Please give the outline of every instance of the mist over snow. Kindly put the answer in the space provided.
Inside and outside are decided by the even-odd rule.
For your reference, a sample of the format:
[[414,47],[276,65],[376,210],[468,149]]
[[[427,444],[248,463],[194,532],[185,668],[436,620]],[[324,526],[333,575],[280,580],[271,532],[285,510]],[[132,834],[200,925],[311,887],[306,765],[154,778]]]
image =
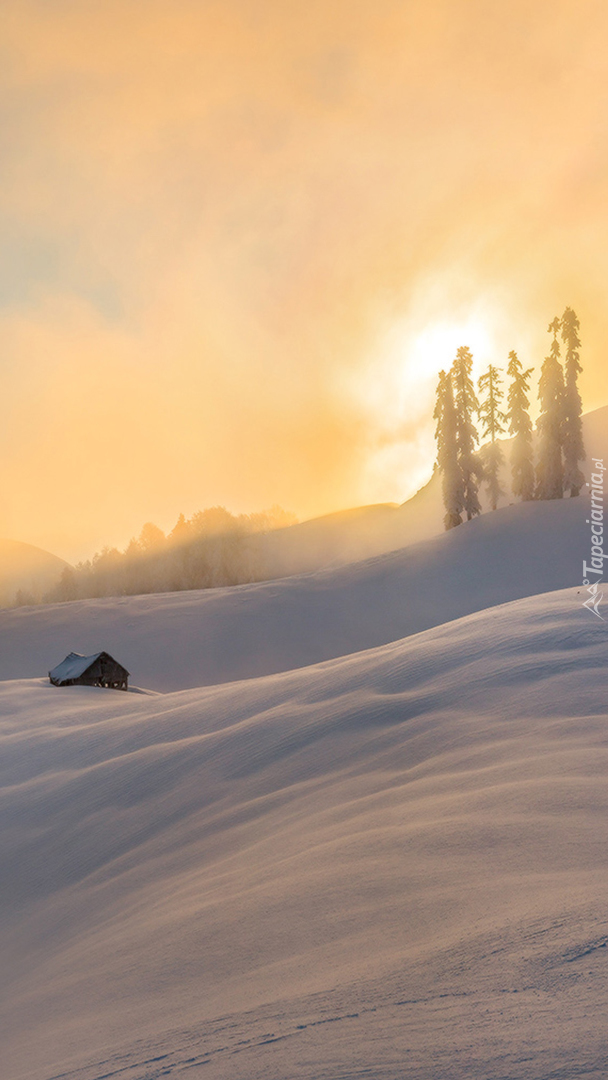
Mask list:
[[54,689],[43,678],[0,683],[3,901],[1,977],[5,990],[4,1067],[10,1080],[47,1080],[58,1075],[83,1080],[119,1075],[145,1080],[165,1076],[241,1078],[294,1077],[463,1078],[601,1076],[608,1067],[604,1033],[608,993],[608,930],[604,917],[608,874],[608,824],[605,629],[570,589],[508,603],[370,651],[266,678],[163,695],[129,694],[85,688]]
[[[1,972],[4,1006],[3,1070],[9,1080],[100,1080],[118,1075],[147,1080],[169,1075],[244,1080],[327,1078],[533,1080],[605,1075],[608,1065],[603,1032],[608,998],[608,929],[604,916],[608,872],[606,623],[584,607],[580,570],[589,545],[586,498],[507,507],[426,542],[352,565],[253,586],[6,610],[0,613]],[[103,646],[128,668],[143,694],[50,685],[44,673],[73,648],[86,653]]]
[[28,544],[16,541],[0,539],[0,607],[14,603],[16,595],[21,591],[24,602],[32,602],[27,599],[28,595],[36,598],[56,584],[61,572],[68,566],[63,560],[47,552]]
[[532,594],[571,586],[582,581],[582,562],[589,549],[587,499],[521,504],[487,514],[454,530],[395,552],[332,570],[232,588],[78,602],[0,611],[0,679],[42,677],[71,651],[89,654],[105,649],[130,671],[134,684],[163,692],[279,672],[392,641],[485,607]]
[[[608,949],[608,584],[584,582],[584,562],[603,574],[604,465],[608,463],[606,132],[608,5],[597,3],[364,0],[107,1],[5,0],[2,4],[2,148],[0,286],[0,792],[0,1080],[608,1080]],[[106,682],[126,668],[131,691],[50,684],[47,673],[74,651]],[[485,484],[478,501],[475,478],[484,457]],[[476,459],[477,422],[488,444]]]

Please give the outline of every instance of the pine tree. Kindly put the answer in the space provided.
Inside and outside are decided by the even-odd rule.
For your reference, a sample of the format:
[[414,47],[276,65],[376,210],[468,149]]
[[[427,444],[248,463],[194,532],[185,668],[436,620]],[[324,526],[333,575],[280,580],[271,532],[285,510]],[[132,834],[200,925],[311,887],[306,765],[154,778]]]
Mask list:
[[443,500],[445,509],[444,523],[446,531],[462,523],[461,515],[464,505],[464,497],[461,472],[458,462],[456,431],[456,417],[452,383],[450,374],[441,370],[439,377],[434,417],[437,421],[436,436],[438,452],[437,457],[437,467],[442,473]]
[[578,375],[581,370],[579,351],[581,343],[578,334],[580,323],[574,311],[568,307],[564,311],[561,322],[561,335],[566,347],[565,366],[565,380],[563,434],[564,472],[563,483],[564,491],[570,491],[570,497],[578,496],[584,483],[584,476],[578,466],[578,462],[585,460],[586,455],[583,441],[582,424],[582,404],[577,384]]
[[503,396],[501,376],[499,370],[490,364],[487,372],[480,377],[478,384],[480,393],[487,393],[479,408],[479,415],[482,425],[482,437],[490,440],[481,450],[484,480],[487,488],[492,510],[496,510],[499,498],[506,493],[500,483],[499,474],[500,468],[504,463],[504,455],[497,438],[505,432],[506,415],[501,411],[500,406]]
[[463,493],[463,508],[469,520],[482,512],[478,496],[478,478],[484,474],[476,449],[478,438],[477,432],[473,419],[479,408],[471,375],[473,358],[468,347],[459,347],[452,368],[452,376],[455,392],[456,428],[456,437],[458,460],[462,477]]
[[561,324],[559,319],[555,318],[549,326],[548,331],[554,335],[550,351],[543,364],[539,384],[539,396],[541,411],[537,425],[539,436],[539,457],[537,469],[537,497],[541,499],[555,499],[563,497],[563,474],[562,451],[565,387],[562,367],[560,361],[560,349],[557,337]]
[[529,414],[529,400],[528,396],[529,382],[533,371],[532,367],[524,371],[515,351],[510,351],[507,375],[512,380],[508,393],[508,411],[509,431],[513,438],[510,457],[513,494],[524,502],[534,499],[534,474],[532,440],[532,424]]

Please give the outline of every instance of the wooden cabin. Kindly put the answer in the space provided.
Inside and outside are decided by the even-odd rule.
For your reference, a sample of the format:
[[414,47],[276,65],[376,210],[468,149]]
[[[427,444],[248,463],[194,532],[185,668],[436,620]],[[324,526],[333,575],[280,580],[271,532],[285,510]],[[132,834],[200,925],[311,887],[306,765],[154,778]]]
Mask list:
[[107,652],[103,651],[90,656],[85,656],[72,652],[58,665],[49,672],[49,678],[51,683],[56,686],[65,686],[78,685],[112,688],[126,691],[128,687],[128,678],[130,673],[111,656]]

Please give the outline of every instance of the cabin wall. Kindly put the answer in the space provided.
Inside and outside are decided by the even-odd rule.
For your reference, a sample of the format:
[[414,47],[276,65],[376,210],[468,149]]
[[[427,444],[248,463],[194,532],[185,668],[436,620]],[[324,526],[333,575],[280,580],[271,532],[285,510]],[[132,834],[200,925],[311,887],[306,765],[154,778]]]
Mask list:
[[126,670],[110,658],[101,655],[77,681],[83,685],[94,685],[127,690],[128,676]]

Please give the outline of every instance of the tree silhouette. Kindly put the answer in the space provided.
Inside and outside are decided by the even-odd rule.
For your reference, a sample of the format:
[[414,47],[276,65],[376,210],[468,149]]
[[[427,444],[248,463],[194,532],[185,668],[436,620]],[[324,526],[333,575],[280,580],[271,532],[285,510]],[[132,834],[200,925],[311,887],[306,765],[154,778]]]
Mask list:
[[577,383],[578,375],[582,369],[580,364],[579,351],[581,343],[578,334],[580,323],[574,311],[568,306],[564,312],[561,322],[561,335],[566,347],[565,364],[565,378],[563,432],[564,471],[563,480],[564,491],[569,491],[571,497],[578,496],[584,481],[584,476],[578,466],[578,462],[585,460],[586,455],[583,441],[582,422],[582,404]]
[[456,418],[452,381],[450,373],[441,370],[439,377],[434,415],[436,420],[437,466],[442,473],[442,489],[445,512],[444,525],[447,530],[462,524],[461,514],[464,507],[464,491],[458,457]]
[[532,438],[532,424],[529,414],[529,400],[528,396],[529,384],[533,369],[524,370],[515,351],[510,351],[507,374],[511,381],[508,393],[508,411],[509,431],[513,438],[510,457],[513,494],[523,501],[533,500],[535,482],[533,461]]
[[479,410],[479,406],[471,376],[473,357],[468,347],[459,347],[452,368],[452,376],[455,393],[456,435],[458,462],[461,471],[463,490],[463,508],[469,520],[482,512],[478,496],[478,479],[483,473],[480,461],[476,450],[478,435],[473,419]]
[[541,411],[537,425],[539,433],[539,457],[537,469],[537,497],[541,499],[555,499],[563,497],[563,474],[562,451],[565,387],[562,367],[560,361],[560,349],[557,337],[562,323],[556,318],[549,324],[548,331],[554,335],[549,354],[543,363],[539,384],[539,396]]
[[499,498],[505,494],[499,479],[499,470],[505,459],[498,437],[505,432],[506,415],[502,412],[500,406],[503,396],[501,376],[499,370],[490,364],[487,371],[478,381],[479,392],[486,395],[479,405],[479,415],[482,426],[482,437],[491,440],[482,448],[481,455],[484,479],[487,488],[492,510],[496,510]]

